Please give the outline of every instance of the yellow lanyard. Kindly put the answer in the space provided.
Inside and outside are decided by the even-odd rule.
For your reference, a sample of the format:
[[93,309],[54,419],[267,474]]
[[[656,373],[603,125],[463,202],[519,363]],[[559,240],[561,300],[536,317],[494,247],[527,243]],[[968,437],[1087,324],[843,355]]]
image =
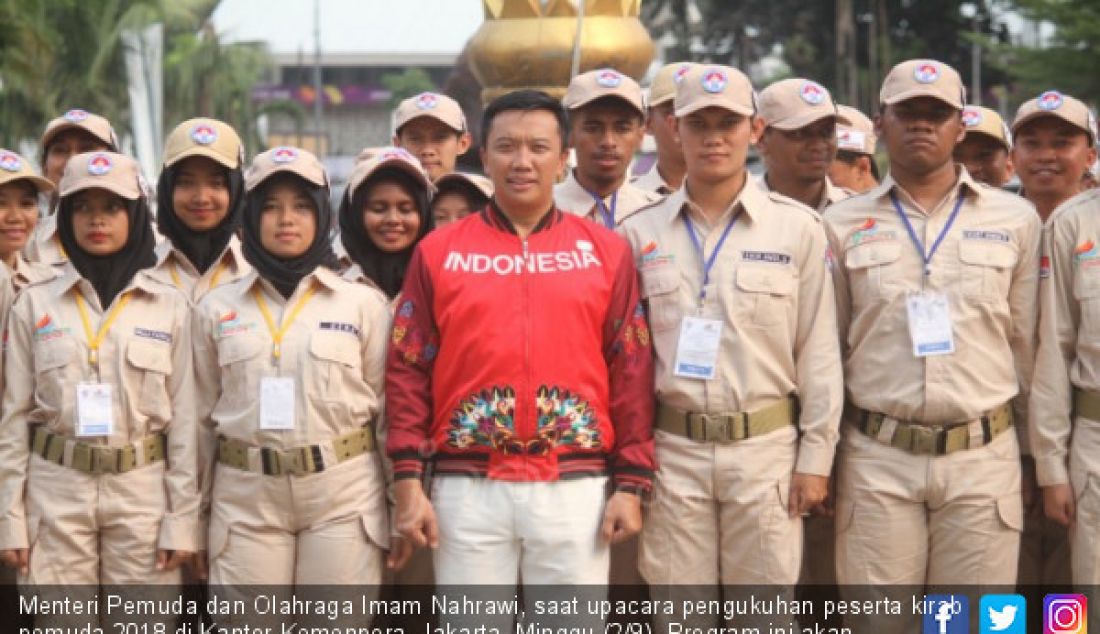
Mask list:
[[[212,290],[217,287],[219,279],[226,267],[225,261],[223,259],[219,264],[211,278],[209,290]],[[176,265],[174,261],[169,261],[169,272],[176,287],[181,290],[183,289]]]
[[87,309],[82,295],[78,289],[74,289],[77,306],[80,315],[88,346],[88,359],[90,364],[98,369],[98,351],[106,335],[115,320],[127,304],[130,298],[129,293],[123,294],[111,310],[102,320],[97,332],[93,333]]
[[277,327],[264,299],[259,284],[253,287],[253,297],[264,319],[273,340],[273,348],[272,355],[277,361],[281,357],[281,342],[296,318],[305,305],[314,296],[315,288],[312,286],[305,292],[287,315],[286,321],[281,327]]

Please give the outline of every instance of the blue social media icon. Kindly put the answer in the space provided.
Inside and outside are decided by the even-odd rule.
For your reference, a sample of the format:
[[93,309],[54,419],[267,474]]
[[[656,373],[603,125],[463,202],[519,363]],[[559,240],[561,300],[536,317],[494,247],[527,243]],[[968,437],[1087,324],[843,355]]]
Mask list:
[[922,634],[969,634],[969,616],[968,597],[961,595],[925,595],[923,602]]
[[986,595],[981,598],[979,619],[980,629],[980,634],[1026,634],[1026,601],[1023,596],[1016,594],[1007,594],[1003,595]]

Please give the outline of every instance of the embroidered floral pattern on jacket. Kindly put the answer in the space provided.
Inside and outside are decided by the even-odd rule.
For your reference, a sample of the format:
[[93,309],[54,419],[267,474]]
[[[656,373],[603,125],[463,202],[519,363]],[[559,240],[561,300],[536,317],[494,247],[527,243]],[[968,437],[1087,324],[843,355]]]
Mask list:
[[447,442],[450,446],[461,449],[477,445],[489,446],[507,453],[522,453],[522,444],[514,440],[515,390],[506,386],[491,388],[471,395],[461,402],[452,414]]
[[643,306],[640,301],[636,306],[630,319],[622,328],[619,338],[613,346],[613,353],[623,352],[627,357],[633,357],[640,350],[648,350],[651,345],[650,333]]
[[[547,444],[545,451],[562,444],[574,445],[584,449],[596,449],[602,446],[595,415],[588,402],[567,390],[554,387],[541,386],[538,390],[536,400],[538,415],[538,439],[531,442]],[[529,447],[529,453],[542,453],[538,451],[533,451],[534,447]]]
[[585,449],[599,449],[602,445],[595,414],[588,403],[569,391],[555,387],[542,386],[537,390],[536,405],[538,416],[537,437],[526,441],[515,438],[515,415],[516,395],[512,387],[495,387],[473,394],[461,402],[452,415],[446,443],[452,447],[462,449],[477,445],[490,447],[495,450],[509,455],[546,455],[559,445],[571,445]]
[[395,315],[392,336],[392,342],[396,350],[400,352],[402,359],[410,365],[422,362],[429,364],[433,361],[438,352],[437,333],[432,333],[427,336],[419,329],[414,321],[414,303],[410,300],[405,300],[400,305]]

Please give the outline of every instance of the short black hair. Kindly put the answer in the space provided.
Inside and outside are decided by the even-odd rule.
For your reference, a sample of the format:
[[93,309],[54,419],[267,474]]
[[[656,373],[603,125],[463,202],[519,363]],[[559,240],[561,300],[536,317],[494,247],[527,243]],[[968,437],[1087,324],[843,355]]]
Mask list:
[[543,91],[533,90],[519,90],[507,93],[493,100],[484,110],[481,123],[480,141],[482,148],[486,147],[492,122],[497,115],[507,111],[532,111],[543,110],[553,114],[558,123],[563,151],[568,145],[568,123],[566,111],[560,102]]

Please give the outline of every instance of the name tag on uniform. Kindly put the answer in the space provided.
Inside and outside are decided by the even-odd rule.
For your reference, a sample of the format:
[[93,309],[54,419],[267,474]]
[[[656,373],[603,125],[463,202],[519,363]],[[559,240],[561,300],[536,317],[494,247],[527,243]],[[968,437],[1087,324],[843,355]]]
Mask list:
[[679,377],[709,380],[715,378],[718,355],[723,325],[721,321],[694,317],[686,317],[682,320],[674,370],[674,374]]
[[262,377],[260,388],[260,430],[293,430],[295,426],[295,382],[293,377]]
[[98,383],[78,383],[77,388],[77,428],[76,432],[78,437],[109,437],[113,431],[113,385]]
[[910,294],[906,301],[909,329],[913,346],[913,352],[916,357],[921,357],[954,354],[955,348],[950,310],[946,294],[932,292]]

